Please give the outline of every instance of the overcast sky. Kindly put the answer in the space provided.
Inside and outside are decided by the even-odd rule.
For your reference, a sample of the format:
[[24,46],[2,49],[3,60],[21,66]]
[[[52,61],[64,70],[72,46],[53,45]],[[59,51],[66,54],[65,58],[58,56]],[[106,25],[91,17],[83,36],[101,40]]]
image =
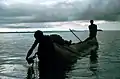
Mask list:
[[[24,26],[24,23],[32,23],[36,25],[41,22],[58,21],[63,21],[80,20],[87,20],[91,19],[100,20],[110,20],[115,21],[120,20],[120,9],[119,11],[120,4],[120,0],[0,0],[0,27],[9,26],[14,26],[15,23],[16,25],[20,26]],[[44,25],[43,23],[42,25]]]

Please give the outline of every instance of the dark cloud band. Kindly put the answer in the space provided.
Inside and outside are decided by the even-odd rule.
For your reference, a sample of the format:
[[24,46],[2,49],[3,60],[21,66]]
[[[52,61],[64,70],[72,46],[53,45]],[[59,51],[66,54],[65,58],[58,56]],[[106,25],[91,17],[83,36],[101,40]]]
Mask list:
[[0,2],[0,24],[15,23],[37,23],[42,22],[63,21],[80,20],[87,20],[91,19],[102,20],[110,20],[115,21],[120,20],[120,13],[119,9],[120,5],[120,0],[88,0],[89,1],[85,0],[81,1],[73,1],[72,3],[64,2],[60,2],[50,6],[46,6],[40,5],[39,6],[27,4],[18,4],[10,6],[6,6],[2,3],[4,2]]

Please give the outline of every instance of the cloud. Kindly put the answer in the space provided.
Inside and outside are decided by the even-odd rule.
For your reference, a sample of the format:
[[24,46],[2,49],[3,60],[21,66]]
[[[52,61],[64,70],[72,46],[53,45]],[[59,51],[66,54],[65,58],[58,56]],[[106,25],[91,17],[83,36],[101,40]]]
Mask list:
[[115,21],[120,20],[120,13],[119,9],[120,5],[120,0],[44,0],[46,1],[42,0],[1,0],[0,3],[0,24],[4,25],[5,24],[11,24],[28,23],[37,23],[35,24],[42,22],[60,21],[64,21],[79,20],[87,20],[91,19],[102,20],[110,20]]

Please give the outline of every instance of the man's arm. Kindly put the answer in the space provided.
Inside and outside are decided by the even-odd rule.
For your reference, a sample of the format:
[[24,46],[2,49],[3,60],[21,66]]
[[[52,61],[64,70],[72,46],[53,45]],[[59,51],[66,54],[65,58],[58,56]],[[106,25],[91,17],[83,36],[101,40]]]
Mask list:
[[97,29],[97,31],[104,31],[101,29]]
[[28,58],[32,53],[36,46],[37,46],[38,42],[37,43],[36,39],[34,43],[28,52],[26,57],[26,61]]
[[102,29],[98,29],[97,24],[96,27],[97,31],[104,31]]

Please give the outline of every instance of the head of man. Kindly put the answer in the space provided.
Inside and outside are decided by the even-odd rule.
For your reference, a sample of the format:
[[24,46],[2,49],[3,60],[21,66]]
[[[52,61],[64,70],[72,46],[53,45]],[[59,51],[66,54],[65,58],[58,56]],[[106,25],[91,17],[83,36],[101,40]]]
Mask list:
[[92,20],[90,20],[90,23],[93,24],[95,22]]
[[34,34],[35,39],[40,42],[41,39],[42,41],[43,36],[43,32],[39,30],[37,30]]

